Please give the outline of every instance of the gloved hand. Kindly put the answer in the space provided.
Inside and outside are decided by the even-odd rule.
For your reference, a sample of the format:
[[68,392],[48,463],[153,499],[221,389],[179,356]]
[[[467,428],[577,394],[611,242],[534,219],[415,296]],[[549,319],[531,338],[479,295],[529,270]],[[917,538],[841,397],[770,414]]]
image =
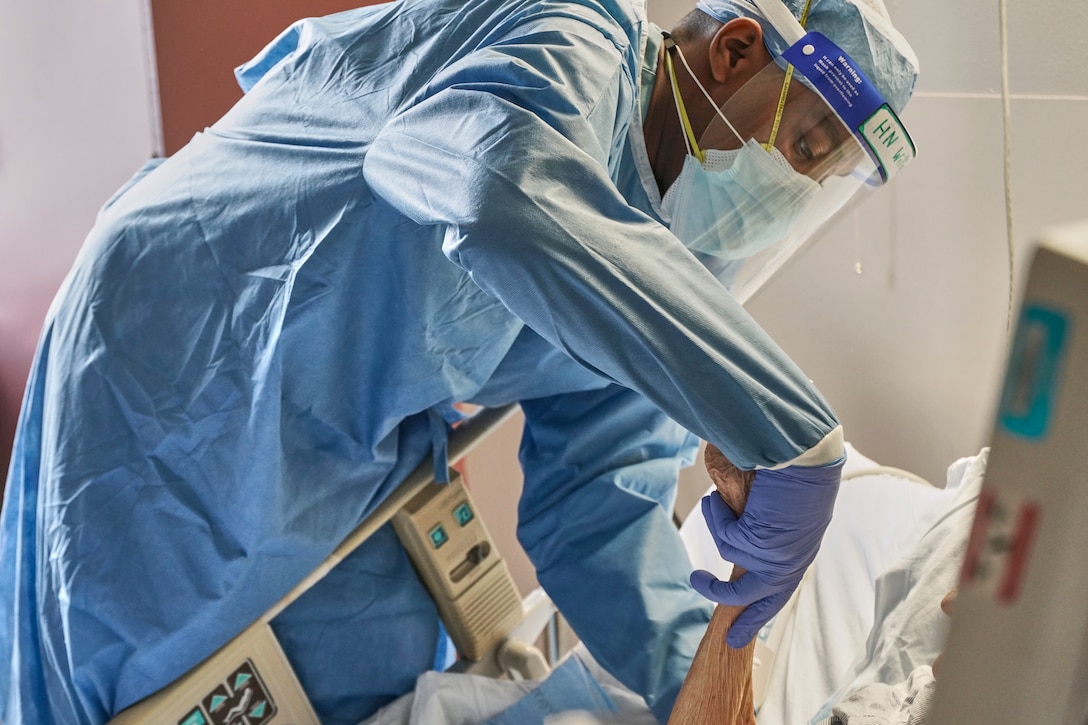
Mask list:
[[747,571],[734,582],[722,582],[705,570],[696,570],[690,577],[691,584],[702,596],[721,604],[746,607],[730,628],[726,641],[733,648],[744,647],[786,603],[815,557],[832,514],[846,456],[834,463],[819,467],[793,466],[778,470],[760,469],[756,471],[743,514],[738,518],[716,492],[702,498],[702,512],[721,556]]

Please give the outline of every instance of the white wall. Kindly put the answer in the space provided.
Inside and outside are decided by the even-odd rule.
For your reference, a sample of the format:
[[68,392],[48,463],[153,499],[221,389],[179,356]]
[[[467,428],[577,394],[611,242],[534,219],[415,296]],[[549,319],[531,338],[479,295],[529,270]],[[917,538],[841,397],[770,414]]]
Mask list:
[[82,0],[73,3],[54,0],[0,0],[0,260],[0,458],[0,466],[6,462],[15,417],[44,313],[102,203],[151,155],[153,140],[141,0]]

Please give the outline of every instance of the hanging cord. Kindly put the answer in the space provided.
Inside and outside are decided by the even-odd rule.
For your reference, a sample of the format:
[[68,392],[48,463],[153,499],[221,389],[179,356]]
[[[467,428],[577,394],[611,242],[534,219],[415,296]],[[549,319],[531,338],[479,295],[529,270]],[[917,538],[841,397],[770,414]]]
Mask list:
[[684,66],[687,72],[703,95],[714,109],[718,116],[743,145],[744,140],[718,106],[694,73],[690,67],[682,50],[674,42],[669,34],[664,33],[665,41],[667,66],[671,77],[674,96],[678,112],[686,134],[686,142],[689,152],[696,156],[702,164],[705,160],[705,151],[699,147],[689,120],[683,105],[675,72],[671,59],[672,54],[676,54]]
[[860,212],[856,207],[851,214],[853,225],[855,260],[854,270],[857,275],[863,274],[863,266],[861,258],[862,244],[862,239],[860,219]]
[[1006,326],[1006,346],[1009,345],[1013,321],[1013,308],[1015,281],[1015,243],[1013,219],[1013,207],[1011,161],[1011,115],[1008,64],[1008,36],[1006,0],[999,0],[1001,73],[1001,86],[1004,133],[1004,189],[1009,277],[1008,282],[1008,300]]

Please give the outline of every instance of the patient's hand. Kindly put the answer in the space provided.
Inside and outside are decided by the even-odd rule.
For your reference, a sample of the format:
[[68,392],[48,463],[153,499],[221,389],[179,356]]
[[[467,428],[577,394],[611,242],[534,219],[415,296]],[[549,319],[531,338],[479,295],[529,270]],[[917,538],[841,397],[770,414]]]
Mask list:
[[[942,611],[951,618],[958,590],[954,588],[943,597],[940,606]],[[938,655],[932,664],[932,668],[934,679],[938,678],[938,669],[943,655]]]
[[735,510],[743,510],[746,501],[751,488],[755,472],[741,470],[734,465],[714,446],[707,444],[704,454],[705,467],[718,492],[727,503]]
[[[744,607],[718,605],[696,653],[692,666],[679,694],[668,725],[755,725],[752,673],[754,639],[741,649],[734,649],[725,644],[726,632]],[[736,513],[742,512],[752,485],[754,472],[738,470],[715,446],[707,445],[704,454],[706,468],[719,494]],[[743,574],[743,568],[735,567],[729,579],[735,580]]]

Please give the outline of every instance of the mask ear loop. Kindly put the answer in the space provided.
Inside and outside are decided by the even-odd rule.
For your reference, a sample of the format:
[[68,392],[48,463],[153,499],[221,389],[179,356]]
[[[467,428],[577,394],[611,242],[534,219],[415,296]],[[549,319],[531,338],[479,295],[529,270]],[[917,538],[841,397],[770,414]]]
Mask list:
[[[706,90],[697,77],[691,69],[680,47],[670,40],[672,39],[667,37],[667,43],[672,42],[671,49],[676,52],[689,75],[693,80],[698,88],[713,108],[718,116],[726,125],[742,145],[745,143],[745,139],[738,132],[730,121],[725,116],[718,105]],[[694,135],[690,128],[690,124],[686,124],[686,128],[691,135],[694,143]],[[673,74],[674,88],[676,83],[675,78],[675,74]]]

